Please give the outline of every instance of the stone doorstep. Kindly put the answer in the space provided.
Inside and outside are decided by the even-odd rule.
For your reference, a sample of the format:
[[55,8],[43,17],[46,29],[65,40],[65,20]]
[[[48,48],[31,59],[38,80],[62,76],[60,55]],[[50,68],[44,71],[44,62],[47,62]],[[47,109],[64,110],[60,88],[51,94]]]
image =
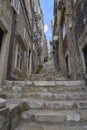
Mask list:
[[66,123],[65,122],[67,123],[74,122],[78,123],[82,121],[87,121],[87,113],[86,115],[87,112],[85,111],[83,111],[77,112],[73,110],[74,111],[68,111],[70,110],[64,111],[52,111],[48,109],[49,110],[30,110],[23,113],[22,114],[22,119],[23,121],[28,123],[29,122],[32,120],[34,123],[34,121],[37,122],[43,122],[48,123],[46,122],[59,123],[64,123],[62,122]]

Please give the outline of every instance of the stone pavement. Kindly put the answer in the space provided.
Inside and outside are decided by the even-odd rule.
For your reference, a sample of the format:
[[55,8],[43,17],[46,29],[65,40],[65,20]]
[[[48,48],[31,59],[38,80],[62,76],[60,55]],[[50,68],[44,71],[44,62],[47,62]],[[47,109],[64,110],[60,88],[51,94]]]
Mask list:
[[[32,76],[30,80],[26,81],[6,81],[5,85],[3,86],[3,90],[0,94],[0,98],[1,97],[5,98],[7,104],[3,104],[5,108],[9,110],[10,116],[10,129],[5,129],[6,130],[87,130],[87,92],[85,86],[85,82],[83,81],[70,81],[65,78],[66,77],[61,76],[55,68],[55,67],[52,60],[44,64],[44,67],[40,74],[36,75],[36,74]],[[4,130],[4,129],[0,129],[0,130]],[[9,122],[8,119],[7,122]]]

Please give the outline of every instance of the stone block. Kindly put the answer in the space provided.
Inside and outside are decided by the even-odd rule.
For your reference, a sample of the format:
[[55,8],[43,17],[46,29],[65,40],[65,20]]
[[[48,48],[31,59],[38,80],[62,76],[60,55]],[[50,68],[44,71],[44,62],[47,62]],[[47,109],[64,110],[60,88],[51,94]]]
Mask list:
[[67,114],[67,121],[74,121],[79,122],[80,120],[80,115],[76,113],[77,114]]
[[74,107],[74,103],[73,102],[63,101],[56,101],[52,102],[50,101],[45,103],[45,107],[51,109],[72,109]]
[[29,108],[32,109],[40,109],[44,108],[44,103],[42,102],[37,101],[33,100],[31,100],[27,103],[29,103]]
[[20,117],[21,113],[20,106],[17,104],[9,104],[10,114],[10,126],[11,130],[13,130],[19,125],[20,121]]
[[22,92],[22,89],[24,88],[17,86],[13,86],[12,91],[13,89],[13,92],[17,93]]
[[55,86],[55,81],[34,81],[34,85],[37,86]]
[[15,81],[15,85],[20,87],[24,87],[26,82],[24,81]]
[[29,86],[33,85],[33,81],[26,81],[26,86],[28,86],[29,84]]
[[9,108],[5,107],[7,108],[4,108],[0,109],[0,130],[9,130]]
[[64,113],[62,114],[63,113],[51,112],[50,114],[49,110],[46,114],[45,112],[43,113],[44,112],[35,114],[35,121],[44,122],[55,122],[53,123],[60,122],[64,122],[66,119],[66,117]]
[[1,98],[0,99],[0,109],[6,107],[6,100]]

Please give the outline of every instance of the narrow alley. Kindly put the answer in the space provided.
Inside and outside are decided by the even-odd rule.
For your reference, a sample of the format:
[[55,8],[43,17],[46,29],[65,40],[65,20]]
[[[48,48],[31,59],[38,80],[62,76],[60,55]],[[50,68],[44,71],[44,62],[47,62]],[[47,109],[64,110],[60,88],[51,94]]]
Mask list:
[[87,0],[0,0],[0,130],[87,130]]
[[[10,125],[11,129],[20,130],[86,130],[87,128],[87,92],[85,88],[85,82],[80,80],[74,81],[72,81],[68,80],[61,76],[55,68],[54,63],[53,65],[53,60],[51,59],[42,66],[44,66],[41,72],[41,73],[33,75],[31,79],[32,80],[24,81],[6,81],[5,85],[3,86],[3,90],[4,94],[2,94],[2,96],[6,96],[6,105],[3,101],[2,104],[4,104],[4,108],[0,110],[4,112],[5,112],[8,106],[9,110],[10,114],[11,112],[10,119]],[[8,116],[4,115],[5,116],[5,120],[8,121]],[[17,128],[15,127],[18,126]]]

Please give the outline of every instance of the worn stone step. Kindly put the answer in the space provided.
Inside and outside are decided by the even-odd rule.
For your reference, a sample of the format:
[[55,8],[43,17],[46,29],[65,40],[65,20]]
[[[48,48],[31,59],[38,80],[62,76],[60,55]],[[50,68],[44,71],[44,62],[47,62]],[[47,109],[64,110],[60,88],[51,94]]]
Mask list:
[[46,87],[48,86],[41,87],[43,86],[30,86],[32,85],[28,86],[27,85],[24,87],[14,86],[10,89],[9,90],[5,89],[3,92],[7,97],[10,96],[10,98],[13,94],[15,97],[16,93],[18,97],[18,94],[20,98],[23,93],[27,95],[29,95],[25,93],[53,93],[57,94],[64,93],[68,93],[69,92],[70,93],[75,92],[73,93],[78,93],[85,92],[86,94],[87,90],[84,86],[69,86],[71,87],[67,86],[53,86],[55,87],[52,86],[48,87],[50,86]]
[[[82,79],[82,82],[81,80],[75,81],[68,81],[64,80],[66,81],[6,81],[5,85],[7,85],[8,87],[15,86],[23,87],[27,85],[31,85],[40,86],[78,86],[85,85],[85,83]],[[7,86],[5,86],[5,87],[6,87]]]
[[30,86],[25,86],[25,88],[23,90],[24,93],[29,93],[42,92],[46,92],[50,93],[48,92],[57,93],[63,93],[68,91],[71,92],[76,92],[74,91],[78,92],[81,91],[79,92],[85,91],[86,93],[86,90],[84,86],[53,86],[55,87],[51,86],[44,86],[46,87],[38,86],[32,86],[28,87]]
[[[46,100],[50,100],[54,101],[59,100],[84,100],[82,99],[87,100],[87,92],[86,91],[80,92],[70,92],[56,93],[49,92],[47,92],[52,90],[43,89],[45,90],[41,89],[43,88],[38,89],[37,87],[36,91],[34,88],[34,91],[32,87],[31,89],[27,88],[29,89],[23,90],[23,92],[15,93],[7,93],[5,94],[7,99],[7,97],[10,98],[16,98],[20,99],[23,98],[21,99],[26,98],[32,98]],[[57,92],[57,90],[55,91]]]
[[47,92],[49,93],[46,92],[42,93],[44,92],[40,93],[42,92],[39,92],[35,93],[22,93],[24,94],[20,97],[23,98],[21,97],[26,98],[31,98],[35,99],[33,98],[37,99],[41,99],[54,101],[59,100],[84,100],[82,99],[87,100],[87,93],[86,92],[82,92],[78,93],[76,92],[72,93],[74,92],[70,93],[61,93],[57,94],[53,93],[49,92],[51,93]]
[[74,109],[78,109],[76,108],[83,110],[87,109],[87,101],[79,100],[81,101],[74,101],[76,100],[68,101],[52,101],[40,100],[30,99],[26,98],[28,99],[7,99],[7,103],[10,104],[16,104],[14,103],[19,104],[23,104],[24,105],[23,109],[24,107],[27,108],[25,107],[32,109],[40,109],[38,110],[43,109],[50,109],[53,110],[51,109],[59,110],[57,109],[61,110],[59,109],[63,110],[65,110],[69,109],[67,110],[71,109],[70,110]]
[[28,101],[29,107],[31,109],[45,109],[43,108],[50,109],[58,109],[56,110],[60,109],[58,110],[63,109],[61,110],[67,109],[65,110],[69,109],[71,110],[74,109],[87,109],[87,101],[72,101],[74,100],[70,101],[44,101],[46,100],[42,101],[41,100],[37,100],[33,99],[35,100],[31,99]]
[[72,126],[64,126],[63,124],[61,125],[56,124],[58,125],[51,125],[53,124],[47,125],[35,123],[21,123],[23,124],[19,125],[20,126],[15,129],[16,130],[87,130],[87,125],[83,125],[82,123],[82,125]]
[[32,110],[26,111],[23,113],[22,114],[22,120],[23,122],[27,122],[27,123],[31,121],[36,122],[52,123],[68,123],[68,124],[72,122],[72,123],[75,122],[73,123],[87,122],[87,111],[85,110],[76,110],[76,111],[74,110],[70,111],[71,110],[61,111],[56,110],[58,111],[47,109],[49,110]]
[[[33,85],[38,86],[80,86],[85,84],[85,82],[83,81],[33,81]],[[27,80],[26,85],[28,85],[28,81]]]

